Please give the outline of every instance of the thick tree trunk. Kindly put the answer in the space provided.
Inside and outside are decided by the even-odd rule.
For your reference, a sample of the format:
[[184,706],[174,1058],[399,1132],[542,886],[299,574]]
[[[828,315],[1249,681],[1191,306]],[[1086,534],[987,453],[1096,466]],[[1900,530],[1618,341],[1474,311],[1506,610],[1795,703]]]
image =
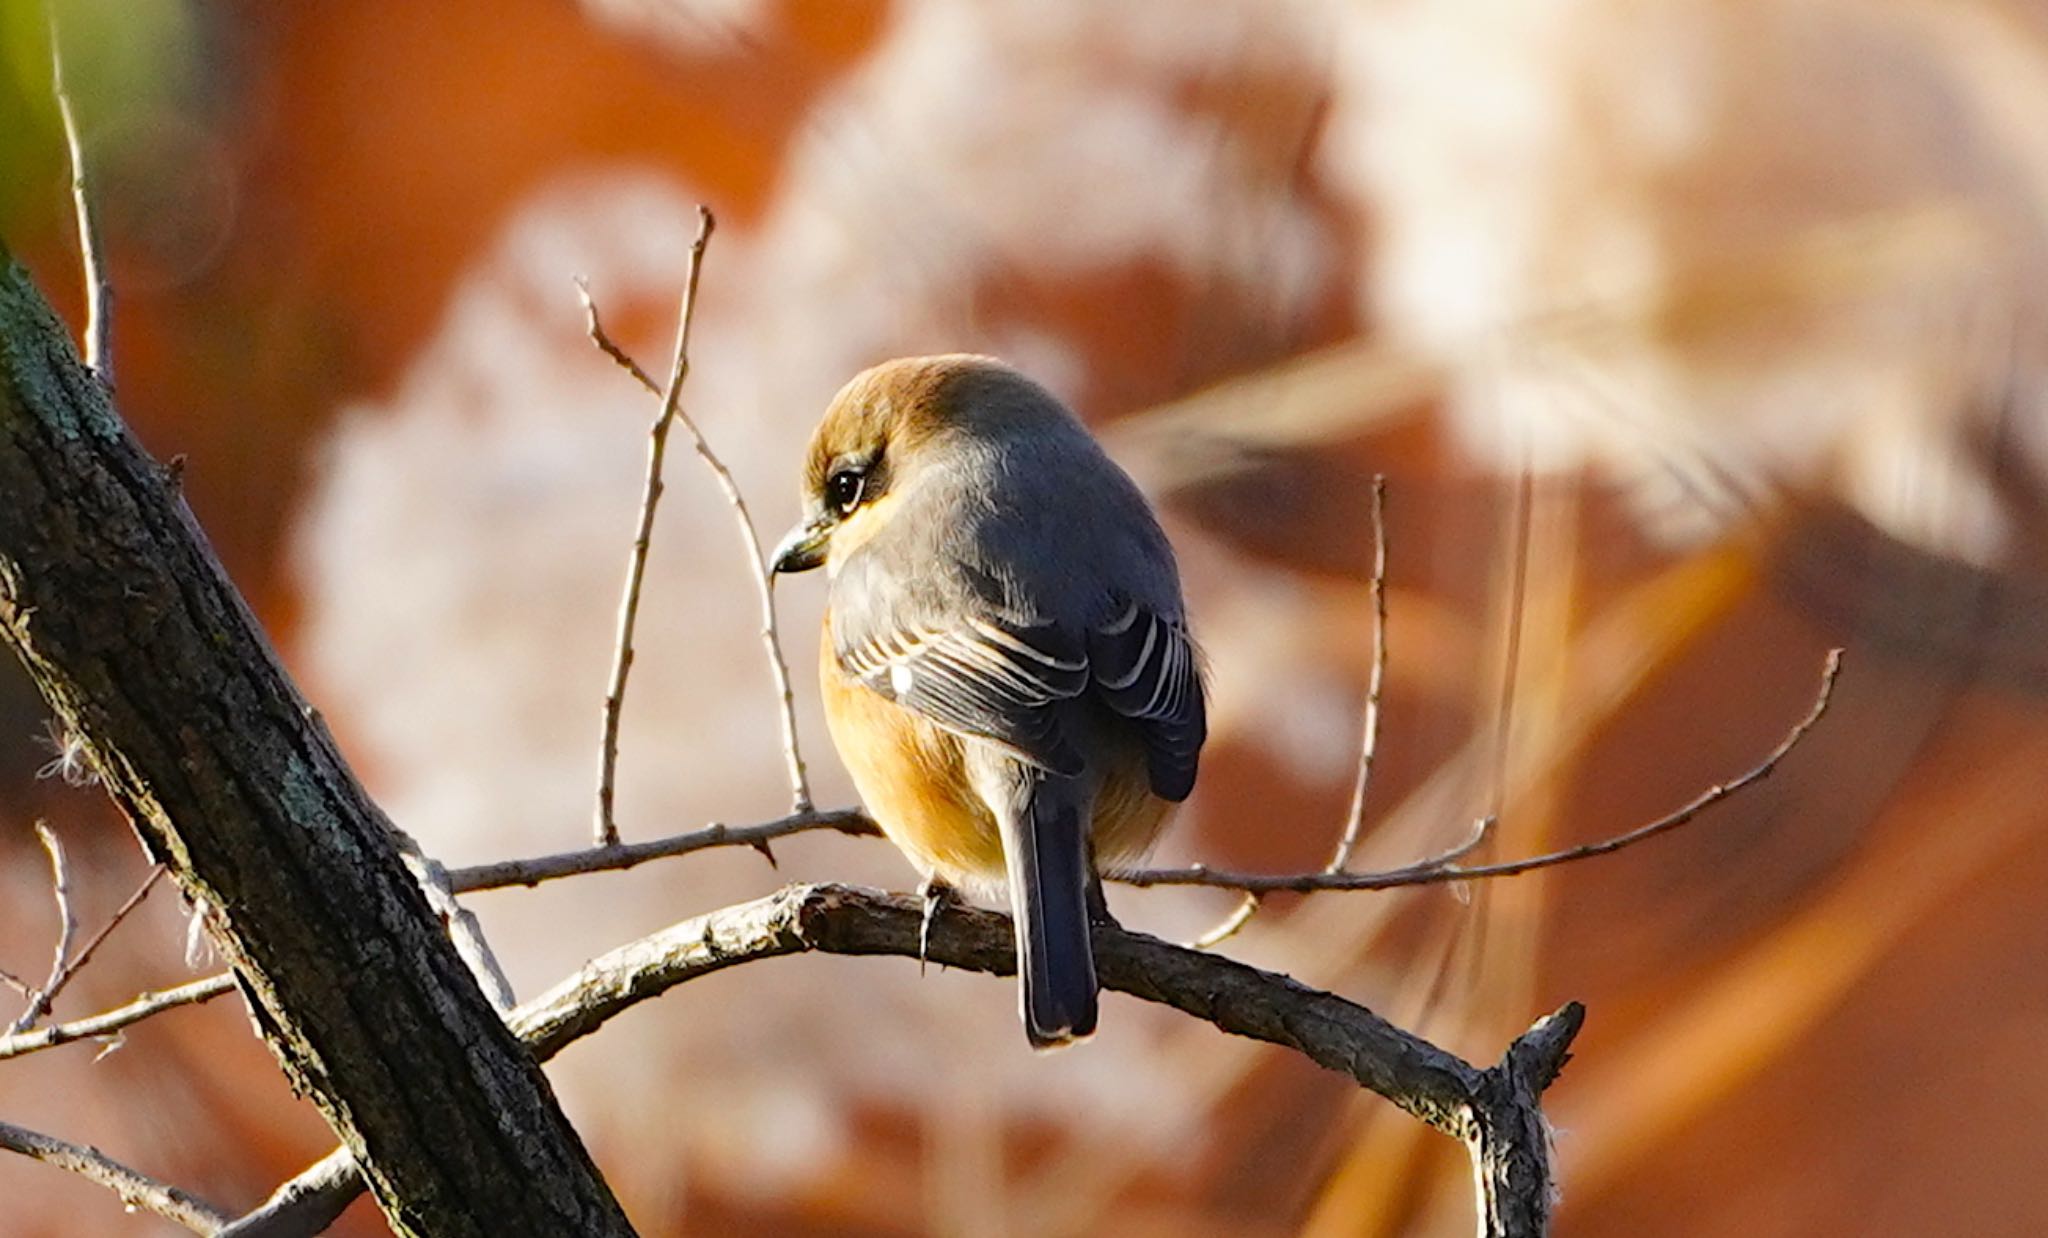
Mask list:
[[0,637],[18,653],[62,722],[84,739],[104,784],[191,898],[203,900],[277,1056],[356,1155],[385,1213],[401,1235],[630,1235],[631,1229],[532,1059],[480,991],[401,862],[382,821],[224,574],[166,474],[134,441],[27,274],[0,248]]

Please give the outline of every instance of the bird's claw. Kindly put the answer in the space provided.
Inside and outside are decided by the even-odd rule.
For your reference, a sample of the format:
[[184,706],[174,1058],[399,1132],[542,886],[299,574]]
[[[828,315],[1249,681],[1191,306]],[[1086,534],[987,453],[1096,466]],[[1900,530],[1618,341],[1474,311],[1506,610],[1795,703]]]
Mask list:
[[922,904],[918,955],[921,977],[925,972],[928,959],[931,932],[941,910],[947,905],[957,901],[958,896],[953,887],[935,877],[927,877],[917,888]]

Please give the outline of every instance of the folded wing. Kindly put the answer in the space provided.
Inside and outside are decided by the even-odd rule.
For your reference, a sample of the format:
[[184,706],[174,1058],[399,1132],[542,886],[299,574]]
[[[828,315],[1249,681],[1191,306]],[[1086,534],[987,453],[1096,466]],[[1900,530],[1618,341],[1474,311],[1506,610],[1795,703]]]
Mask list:
[[1086,645],[1094,690],[1118,713],[1139,723],[1146,743],[1151,788],[1156,795],[1171,801],[1183,800],[1192,789],[1206,729],[1204,702],[1196,651],[1182,623],[1131,600],[1114,620],[1091,631]]

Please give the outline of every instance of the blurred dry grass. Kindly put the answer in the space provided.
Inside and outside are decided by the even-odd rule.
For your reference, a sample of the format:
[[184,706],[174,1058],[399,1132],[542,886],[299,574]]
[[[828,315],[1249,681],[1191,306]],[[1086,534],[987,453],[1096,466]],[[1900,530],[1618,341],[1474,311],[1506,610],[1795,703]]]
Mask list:
[[[1230,950],[1354,996],[1467,1055],[1490,1056],[1536,1012],[1578,996],[1593,1018],[1553,1102],[1565,1172],[1562,1232],[1593,1235],[2036,1234],[2048,1219],[2031,1148],[2048,1115],[2041,769],[2048,739],[2048,433],[2040,398],[2048,200],[2048,6],[2014,2],[1189,3],[518,0],[494,6],[73,0],[82,112],[116,188],[120,401],[155,449],[188,454],[191,501],[389,808],[451,862],[559,848],[581,837],[615,566],[628,530],[641,403],[583,342],[569,276],[586,274],[621,338],[657,347],[698,198],[718,209],[691,401],[769,524],[792,512],[794,447],[838,380],[887,353],[965,347],[1003,351],[1071,397],[1169,510],[1215,681],[1217,734],[1199,795],[1163,856],[1277,868],[1319,863],[1340,820],[1367,660],[1367,479],[1390,477],[1393,663],[1366,864],[1433,852],[1496,807],[1502,856],[1610,835],[1746,768],[1803,708],[1825,646],[1850,648],[1835,710],[1775,779],[1677,834],[1607,860],[1474,889],[1277,900]],[[1433,1235],[1468,1231],[1460,1151],[1306,1065],[1125,1002],[1089,1048],[1042,1062],[1015,1049],[1004,987],[843,960],[801,960],[717,978],[637,1014],[554,1073],[643,1233]],[[627,720],[622,819],[629,833],[772,815],[780,801],[771,715],[718,499],[680,474],[653,561],[641,688]],[[83,1140],[229,1204],[247,1204],[325,1145],[229,1009],[160,1018],[103,1061],[70,1049],[0,1069],[0,1114]],[[746,855],[477,900],[516,982],[529,989],[617,939],[777,880]],[[138,862],[91,796],[35,779],[40,711],[11,674],[0,692],[0,966],[42,958],[48,913],[28,821],[41,812],[65,825],[97,902],[118,900]],[[76,297],[32,3],[0,2],[0,228],[61,302]],[[177,916],[161,897],[65,1000],[76,1013],[183,975]],[[43,1167],[0,1161],[7,1234],[119,1232],[108,1199]],[[783,848],[784,873],[906,884],[911,874],[877,845],[823,839]],[[1230,900],[1165,891],[1121,899],[1128,921],[1186,936]],[[806,714],[823,795],[848,794]]]

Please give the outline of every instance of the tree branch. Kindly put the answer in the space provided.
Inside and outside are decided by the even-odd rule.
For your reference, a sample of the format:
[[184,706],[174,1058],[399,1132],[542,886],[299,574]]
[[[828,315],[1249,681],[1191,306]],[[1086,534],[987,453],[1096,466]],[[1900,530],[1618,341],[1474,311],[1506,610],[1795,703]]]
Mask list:
[[132,438],[25,272],[0,249],[0,545],[0,639],[15,650],[68,732],[82,737],[109,793],[189,896],[212,907],[220,944],[250,992],[259,1024],[290,1076],[367,1165],[381,1208],[400,1235],[631,1234],[627,1222],[535,1065],[473,981],[393,847],[378,813],[292,683],[161,469]]
[[1370,583],[1374,619],[1372,650],[1359,757],[1344,829],[1324,871],[1337,874],[1347,869],[1363,832],[1366,801],[1377,753],[1384,681],[1388,656],[1386,581],[1388,552],[1385,513],[1385,476],[1375,475],[1371,491],[1371,518],[1374,552]]
[[[1826,712],[1840,670],[1841,650],[1829,653],[1816,698],[1806,714],[1764,759],[1735,780],[1709,788],[1678,810],[1622,834],[1593,843],[1522,859],[1469,867],[1460,862],[1490,838],[1495,819],[1483,818],[1465,839],[1430,858],[1402,868],[1365,873],[1323,871],[1280,875],[1230,873],[1199,866],[1187,869],[1138,871],[1113,878],[1135,885],[1199,885],[1248,891],[1248,903],[1274,891],[1366,890],[1508,876],[1585,859],[1619,850],[1681,826],[1709,807],[1769,775]],[[579,850],[523,860],[500,861],[444,872],[448,894],[539,883],[576,875],[629,868],[647,862],[721,846],[752,845],[795,834],[828,828],[850,836],[874,836],[877,828],[863,812],[848,810],[796,814],[761,824],[735,827],[722,824],[649,842]],[[226,991],[227,977],[214,977],[89,1019],[27,1035],[0,1038],[0,1059],[115,1030],[168,1008]],[[164,1000],[200,986],[213,986],[201,996]],[[1191,945],[1194,949],[1208,949],[1216,930]]]
[[[1474,1158],[1475,1178],[1497,1224],[1483,1233],[1508,1238],[1542,1234],[1550,1197],[1548,1137],[1538,1098],[1555,1078],[1584,1016],[1575,1002],[1536,1024],[1493,1068],[1481,1069],[1390,1024],[1363,1006],[1261,969],[1108,925],[1096,934],[1097,965],[1104,987],[1173,1007],[1231,1033],[1287,1047],[1387,1098],[1434,1128],[1466,1143]],[[707,974],[759,960],[803,953],[920,957],[921,900],[841,885],[797,885],[760,899],[696,917],[604,954],[517,1011],[510,1021],[538,1059],[546,1060],[631,1007]],[[352,1169],[332,1154],[273,1194],[272,1202],[225,1231],[222,1238],[304,1238],[310,1217],[336,1215],[356,1190]],[[1014,974],[1015,956],[1010,917],[991,911],[950,905],[933,924],[927,957],[945,966],[999,976]]]
[[229,1214],[179,1188],[151,1178],[108,1157],[90,1147],[77,1145],[0,1121],[0,1147],[78,1174],[113,1191],[129,1209],[143,1209],[204,1235],[212,1235],[232,1219]]

